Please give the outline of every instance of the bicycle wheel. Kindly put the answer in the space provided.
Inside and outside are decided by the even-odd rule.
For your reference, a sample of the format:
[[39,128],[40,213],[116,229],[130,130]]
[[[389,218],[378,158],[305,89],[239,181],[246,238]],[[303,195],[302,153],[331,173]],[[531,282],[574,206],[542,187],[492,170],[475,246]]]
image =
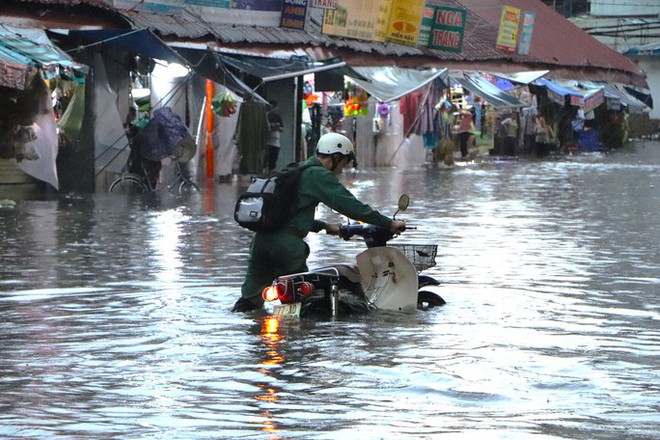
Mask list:
[[141,178],[136,176],[130,175],[126,175],[118,178],[111,184],[109,188],[109,192],[115,193],[134,194],[139,194],[148,192],[148,189]]
[[177,189],[178,193],[181,194],[188,194],[192,193],[197,192],[199,191],[199,187],[194,183],[188,180],[182,180],[179,185]]

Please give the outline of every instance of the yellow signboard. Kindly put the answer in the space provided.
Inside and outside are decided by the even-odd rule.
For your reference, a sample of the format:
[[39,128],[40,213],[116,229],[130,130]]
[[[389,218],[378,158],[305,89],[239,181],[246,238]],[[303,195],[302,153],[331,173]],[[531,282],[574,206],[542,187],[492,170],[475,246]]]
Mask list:
[[323,20],[322,33],[330,35],[382,42],[386,40],[387,30],[391,8],[391,2],[384,2],[380,0],[337,0],[337,9],[331,10],[325,10]]
[[416,46],[417,44],[424,7],[424,0],[392,0],[392,6],[387,36],[387,40],[397,43],[407,45]]
[[508,6],[503,6],[502,11],[501,18],[497,40],[496,48],[503,51],[508,52],[515,53],[518,37],[518,30],[521,11],[520,9]]

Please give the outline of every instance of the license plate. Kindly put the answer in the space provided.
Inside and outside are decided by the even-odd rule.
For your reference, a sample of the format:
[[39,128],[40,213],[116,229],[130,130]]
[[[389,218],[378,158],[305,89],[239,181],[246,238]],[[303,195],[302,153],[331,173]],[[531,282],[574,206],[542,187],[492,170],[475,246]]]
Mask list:
[[303,305],[299,302],[295,303],[276,305],[274,307],[274,314],[278,316],[289,317],[300,317],[301,305]]

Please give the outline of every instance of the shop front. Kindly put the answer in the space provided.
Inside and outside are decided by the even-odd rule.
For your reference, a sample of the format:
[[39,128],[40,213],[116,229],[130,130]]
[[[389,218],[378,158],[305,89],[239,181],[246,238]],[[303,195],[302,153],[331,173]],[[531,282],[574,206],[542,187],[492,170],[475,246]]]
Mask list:
[[41,184],[46,184],[55,189],[60,189],[56,163],[58,152],[58,135],[57,122],[63,115],[75,89],[84,82],[86,67],[74,62],[69,56],[54,45],[43,30],[3,26],[0,30],[0,76],[0,150],[0,184],[6,186],[15,185],[14,189],[20,188],[35,192]]

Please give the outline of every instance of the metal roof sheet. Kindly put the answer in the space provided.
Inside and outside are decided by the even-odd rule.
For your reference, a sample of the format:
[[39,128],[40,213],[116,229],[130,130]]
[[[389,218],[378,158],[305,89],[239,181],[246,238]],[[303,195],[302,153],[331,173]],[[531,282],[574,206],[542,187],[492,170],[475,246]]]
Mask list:
[[274,27],[262,27],[242,25],[213,24],[191,11],[186,9],[176,15],[170,15],[138,10],[121,11],[137,27],[145,27],[154,30],[168,40],[190,39],[220,44],[239,44],[244,43],[257,44],[329,46],[348,49],[358,52],[379,54],[393,56],[415,56],[424,55],[449,59],[481,59],[497,57],[499,53],[494,46],[483,43],[488,32],[489,25],[477,16],[468,14],[468,28],[472,27],[471,38],[464,41],[464,51],[460,53],[440,51],[391,43],[376,42],[325,35],[321,32],[322,14],[321,9],[311,9],[306,27],[303,31]]
[[[156,32],[167,42],[195,41],[219,49],[249,49],[253,53],[266,53],[288,47],[304,48],[309,54],[322,53],[324,58],[341,56],[354,65],[398,65],[403,66],[467,68],[490,62],[489,68],[503,72],[518,70],[563,70],[583,75],[622,82],[644,83],[645,72],[632,61],[601,43],[539,0],[430,0],[429,4],[438,4],[468,10],[465,27],[462,51],[457,53],[389,43],[374,42],[326,35],[321,32],[322,10],[314,8],[310,9],[306,27],[303,31],[272,27],[214,23],[195,13],[193,9],[185,8],[176,15],[161,14],[140,10],[125,10],[120,12],[137,28],[148,28]],[[495,48],[501,12],[504,4],[537,13],[529,55],[508,54]]]
[[128,23],[121,13],[115,9],[110,0],[0,0],[0,14],[3,24],[32,28],[53,29],[109,28],[113,27],[128,28]]
[[643,76],[644,72],[632,61],[599,41],[539,0],[459,0],[462,5],[475,14],[479,15],[486,21],[494,24],[496,31],[499,23],[502,6],[506,5],[533,12],[537,14],[534,26],[529,56],[513,54],[507,56],[514,62],[541,63],[549,65],[579,67],[596,67],[601,69],[618,70],[635,75]]
[[113,10],[115,9],[109,1],[103,0],[2,0],[8,3],[12,2],[19,3],[36,3],[52,5],[77,6],[75,5],[87,5],[95,7],[109,10]]

